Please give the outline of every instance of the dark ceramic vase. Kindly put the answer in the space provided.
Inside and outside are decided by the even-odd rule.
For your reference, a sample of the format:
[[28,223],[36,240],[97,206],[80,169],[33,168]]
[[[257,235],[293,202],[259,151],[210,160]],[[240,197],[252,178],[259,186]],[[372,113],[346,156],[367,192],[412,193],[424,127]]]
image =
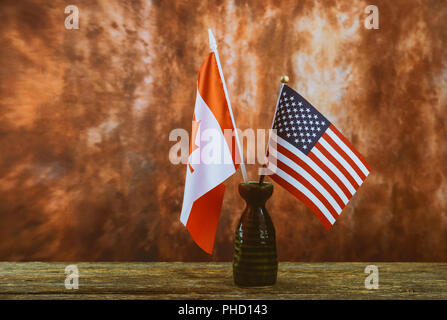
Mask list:
[[276,282],[278,263],[277,258],[275,230],[271,219],[265,207],[265,203],[271,196],[273,192],[273,185],[269,183],[248,182],[239,184],[239,192],[246,202],[246,207],[242,214],[235,233],[233,268],[233,273],[235,284],[239,286],[265,286],[272,285]]

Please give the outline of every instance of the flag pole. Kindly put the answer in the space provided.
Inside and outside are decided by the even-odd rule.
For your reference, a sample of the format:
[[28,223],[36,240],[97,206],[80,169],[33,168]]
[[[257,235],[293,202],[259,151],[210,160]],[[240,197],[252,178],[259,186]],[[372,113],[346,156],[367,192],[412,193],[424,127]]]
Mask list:
[[217,43],[210,28],[208,29],[209,37],[210,48],[212,52],[214,52],[216,59],[220,75],[223,85],[225,96],[227,101],[232,122],[235,132],[235,136],[237,145],[241,160],[240,166],[244,182],[248,184],[248,179],[246,169],[244,162],[243,155],[238,134],[237,129],[234,118],[228,92],[225,81],[221,66],[218,52],[217,47]]
[[[281,85],[277,100],[276,106],[272,121],[271,128],[273,128],[274,122],[274,121],[278,107],[281,95],[281,93],[285,84],[286,84],[289,82],[289,78],[287,75],[283,75],[282,77],[281,75],[281,80],[280,80],[282,84]],[[263,173],[260,177],[259,182],[259,184],[262,184],[264,180],[265,176]],[[266,152],[267,153],[268,148],[268,144],[267,143]],[[269,138],[270,140],[270,137]]]

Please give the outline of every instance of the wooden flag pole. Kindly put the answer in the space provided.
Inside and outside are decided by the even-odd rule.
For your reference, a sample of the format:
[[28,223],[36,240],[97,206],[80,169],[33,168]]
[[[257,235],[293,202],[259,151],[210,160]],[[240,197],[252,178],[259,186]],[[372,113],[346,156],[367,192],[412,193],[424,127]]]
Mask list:
[[246,169],[243,158],[243,155],[238,135],[237,129],[234,118],[228,92],[221,65],[217,48],[217,44],[212,32],[211,29],[208,29],[210,46],[211,51],[214,52],[216,59],[220,75],[223,85],[225,95],[228,105],[232,122],[234,128],[236,141],[239,153],[241,160],[240,166],[243,177],[244,182],[248,184],[248,179]]
[[[282,90],[285,84],[286,84],[289,82],[289,78],[287,75],[283,75],[280,80],[282,84],[280,88],[279,94],[277,100],[277,102],[272,122],[271,128],[273,128],[274,121],[275,117],[278,107],[281,95]],[[265,176],[263,173],[260,177],[259,182],[259,184],[262,184],[264,182]],[[268,149],[268,144],[266,148],[266,154]],[[269,138],[270,140],[270,137]]]

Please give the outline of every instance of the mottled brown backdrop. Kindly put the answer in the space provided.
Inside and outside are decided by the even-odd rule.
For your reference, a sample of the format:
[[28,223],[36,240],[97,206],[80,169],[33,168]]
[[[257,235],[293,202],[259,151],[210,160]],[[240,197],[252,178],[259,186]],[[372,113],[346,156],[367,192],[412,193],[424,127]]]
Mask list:
[[[233,232],[244,204],[235,190],[242,177],[238,173],[229,180],[217,234],[214,255],[208,256],[199,249],[179,221],[186,167],[168,162],[168,153],[174,142],[167,141],[170,131],[178,127],[190,130],[198,70],[208,51],[207,27],[212,27],[219,45],[221,59],[237,123],[240,128],[268,128],[271,122],[281,74],[289,74],[290,84],[315,105],[347,136],[371,164],[372,173],[345,210],[331,231],[327,232],[315,216],[300,202],[278,187],[268,205],[276,227],[280,260],[315,261],[447,261],[447,90],[447,0],[408,1],[373,1],[379,8],[380,30],[369,30],[364,27],[366,1],[237,1],[99,1],[14,1],[0,0],[0,260],[61,260],[182,261],[231,260]],[[80,30],[66,30],[64,9],[67,4],[76,4],[80,11]],[[257,166],[251,164],[248,175],[255,180]]]

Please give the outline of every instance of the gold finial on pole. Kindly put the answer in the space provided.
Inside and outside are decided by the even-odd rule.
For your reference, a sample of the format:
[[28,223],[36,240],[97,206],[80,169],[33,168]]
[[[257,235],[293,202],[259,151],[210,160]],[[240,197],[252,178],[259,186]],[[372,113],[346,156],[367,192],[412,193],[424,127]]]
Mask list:
[[287,84],[289,81],[289,77],[286,75],[282,75],[280,81],[281,79],[281,83]]

